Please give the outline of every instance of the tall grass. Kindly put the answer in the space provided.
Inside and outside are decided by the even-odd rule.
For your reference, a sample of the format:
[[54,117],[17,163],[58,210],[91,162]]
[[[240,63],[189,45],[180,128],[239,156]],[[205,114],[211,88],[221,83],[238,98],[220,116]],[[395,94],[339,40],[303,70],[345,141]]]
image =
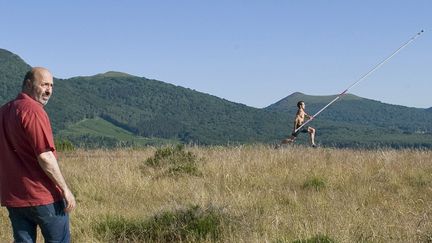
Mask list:
[[[72,151],[59,154],[62,170],[78,201],[78,208],[70,215],[73,242],[104,242],[109,241],[134,242],[151,241],[168,242],[173,238],[161,238],[150,229],[162,227],[168,235],[182,237],[174,239],[189,242],[310,242],[382,242],[432,242],[432,152],[415,150],[362,150],[292,147],[276,150],[263,145],[231,147],[185,147],[185,151],[193,157],[200,176],[185,173],[181,176],[160,173],[159,169],[147,163],[148,159],[155,158],[157,148],[112,150]],[[6,209],[0,208],[0,242],[12,242],[12,237]],[[140,238],[141,232],[155,237]],[[132,237],[129,230],[139,231]],[[160,222],[167,214],[169,221]],[[199,231],[201,226],[209,231]]]

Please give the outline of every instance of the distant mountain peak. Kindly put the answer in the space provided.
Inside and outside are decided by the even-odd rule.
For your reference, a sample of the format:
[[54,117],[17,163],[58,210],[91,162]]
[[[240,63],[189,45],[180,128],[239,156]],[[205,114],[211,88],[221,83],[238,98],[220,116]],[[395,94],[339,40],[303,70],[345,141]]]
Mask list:
[[0,48],[0,55],[17,55],[5,49]]
[[[296,107],[297,102],[300,101],[304,101],[307,103],[325,103],[329,102],[334,99],[337,95],[310,95],[299,92],[295,92],[290,95],[265,108],[266,109],[271,110],[275,110],[286,109],[290,107]],[[341,97],[341,100],[358,100],[365,99],[358,96],[351,94],[346,94]]]
[[136,77],[134,76],[123,72],[113,71],[109,71],[104,73],[98,74],[95,76],[111,77]]
[[0,54],[14,54],[9,51],[5,49],[0,48]]
[[306,95],[303,93],[299,92],[295,92],[290,95],[288,96],[295,96],[302,95]]
[[[0,62],[2,63],[6,63],[11,61],[15,63],[19,63],[25,65],[27,65],[23,59],[17,55],[7,50],[3,49],[0,48]],[[29,65],[28,67],[30,67]]]

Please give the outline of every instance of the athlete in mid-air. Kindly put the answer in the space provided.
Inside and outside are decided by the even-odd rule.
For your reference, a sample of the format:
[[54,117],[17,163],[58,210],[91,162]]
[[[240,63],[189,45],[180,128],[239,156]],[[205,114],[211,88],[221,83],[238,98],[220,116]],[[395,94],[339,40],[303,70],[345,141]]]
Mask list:
[[305,112],[305,105],[304,101],[299,101],[297,104],[298,110],[295,117],[293,131],[290,137],[281,141],[282,144],[289,144],[294,142],[297,137],[299,133],[308,133],[310,137],[310,142],[311,146],[316,147],[315,140],[315,129],[312,127],[308,126],[307,128],[303,127],[301,129],[297,130],[305,121],[305,118],[309,119],[313,119],[313,116],[310,115]]

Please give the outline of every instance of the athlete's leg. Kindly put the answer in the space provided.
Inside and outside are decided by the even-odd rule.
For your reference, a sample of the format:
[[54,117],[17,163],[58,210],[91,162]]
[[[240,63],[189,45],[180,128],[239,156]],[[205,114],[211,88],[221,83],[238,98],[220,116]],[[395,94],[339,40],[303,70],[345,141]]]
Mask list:
[[282,144],[289,144],[294,142],[296,138],[295,136],[289,136],[291,137],[282,140],[281,143]]
[[315,129],[312,127],[308,127],[308,132],[310,136],[310,142],[312,146],[315,146]]

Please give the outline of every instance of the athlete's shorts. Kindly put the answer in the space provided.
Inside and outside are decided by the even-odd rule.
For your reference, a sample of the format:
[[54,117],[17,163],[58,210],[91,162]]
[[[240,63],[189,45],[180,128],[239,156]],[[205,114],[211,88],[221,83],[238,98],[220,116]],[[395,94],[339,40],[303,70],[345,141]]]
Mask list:
[[297,137],[299,133],[308,133],[308,129],[307,128],[303,128],[294,133],[293,131],[292,136]]

